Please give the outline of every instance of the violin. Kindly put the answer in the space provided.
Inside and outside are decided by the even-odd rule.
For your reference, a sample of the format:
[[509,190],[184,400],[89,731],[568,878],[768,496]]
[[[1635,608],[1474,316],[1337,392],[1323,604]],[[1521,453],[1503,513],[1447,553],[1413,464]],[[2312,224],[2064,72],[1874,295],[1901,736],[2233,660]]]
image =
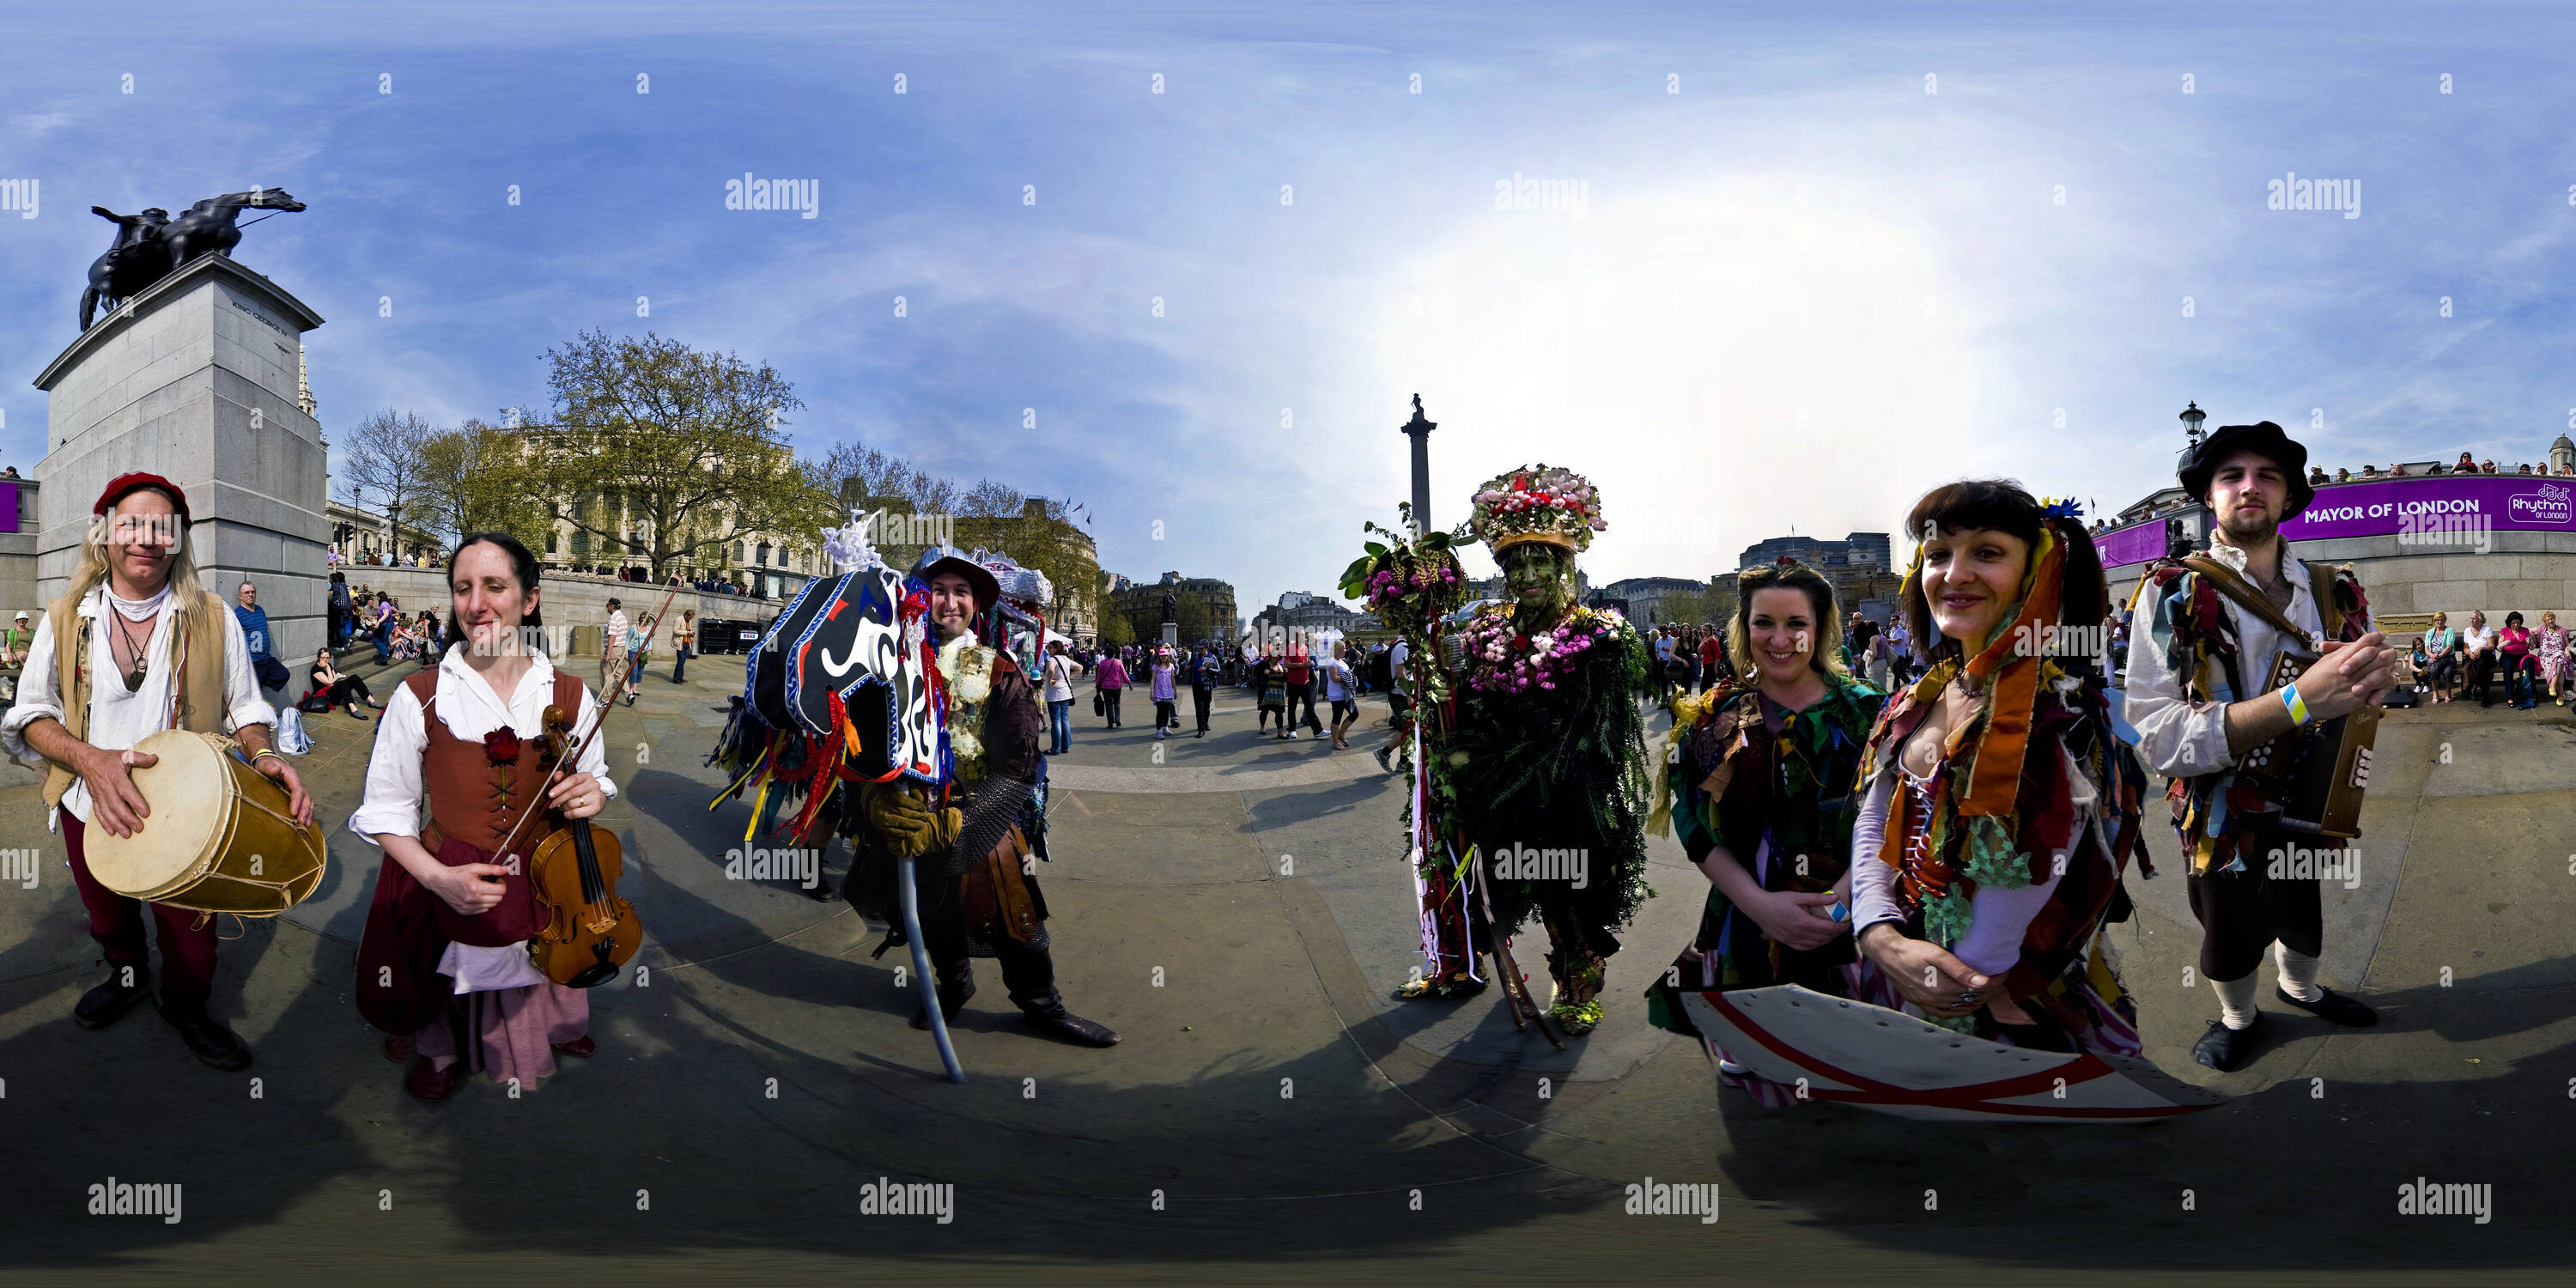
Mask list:
[[[528,941],[532,962],[551,980],[566,987],[591,988],[612,978],[640,947],[643,927],[632,904],[615,893],[622,870],[622,849],[613,832],[592,829],[589,818],[567,819],[557,810],[558,828],[541,839],[528,860],[529,883],[545,925]],[[589,734],[576,745],[571,738],[572,719],[558,706],[550,704],[544,712],[543,756],[550,762],[543,782],[550,787],[555,774],[576,764],[592,739],[599,736],[609,701],[622,688],[627,668],[622,666],[605,694],[596,699],[599,713]],[[511,853],[519,831],[545,804],[539,796],[511,829],[498,853]],[[668,597],[652,617],[656,621],[672,600]]]
[[[615,886],[622,872],[622,849],[614,832],[592,829],[589,818],[562,819],[558,828],[540,840],[529,860],[529,881],[540,911],[548,920],[529,943],[533,963],[552,981],[573,988],[591,988],[612,978],[640,947],[642,925],[631,903],[617,895]],[[570,722],[559,707],[550,705],[544,713],[550,740],[568,740]],[[577,763],[578,748],[563,763]]]

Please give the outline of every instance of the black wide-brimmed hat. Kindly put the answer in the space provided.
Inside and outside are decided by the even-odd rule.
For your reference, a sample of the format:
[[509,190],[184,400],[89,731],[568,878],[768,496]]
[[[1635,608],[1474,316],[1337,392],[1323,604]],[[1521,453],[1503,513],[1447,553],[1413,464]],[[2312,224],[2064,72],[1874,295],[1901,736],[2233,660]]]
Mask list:
[[2189,499],[2205,502],[2216,465],[2236,452],[2254,452],[2279,464],[2289,484],[2290,502],[2282,517],[2284,521],[2302,512],[2316,494],[2306,477],[2308,450],[2288,437],[2280,425],[2267,420],[2250,425],[2224,425],[2185,453],[2177,472],[2179,481]]
[[976,606],[979,613],[991,607],[999,597],[999,584],[995,574],[952,546],[933,546],[924,550],[910,570],[909,575],[921,579],[925,584],[935,575],[941,572],[956,573],[968,581],[976,597]]

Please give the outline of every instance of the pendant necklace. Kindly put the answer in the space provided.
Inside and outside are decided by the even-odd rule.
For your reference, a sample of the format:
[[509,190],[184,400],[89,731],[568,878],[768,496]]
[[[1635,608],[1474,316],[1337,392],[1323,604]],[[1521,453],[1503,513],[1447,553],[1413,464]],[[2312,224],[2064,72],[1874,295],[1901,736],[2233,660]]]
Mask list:
[[123,678],[129,692],[138,692],[146,676],[146,660],[143,648],[135,644],[125,624],[124,615],[111,609],[117,622],[119,636],[124,639],[134,658],[133,666],[124,673]]

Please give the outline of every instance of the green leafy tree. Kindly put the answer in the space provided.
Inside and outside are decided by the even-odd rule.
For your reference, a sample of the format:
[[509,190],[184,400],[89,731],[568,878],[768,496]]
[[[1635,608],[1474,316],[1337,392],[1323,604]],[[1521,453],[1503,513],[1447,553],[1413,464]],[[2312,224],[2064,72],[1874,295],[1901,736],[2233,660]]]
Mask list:
[[804,406],[776,370],[655,336],[614,338],[593,330],[548,353],[553,409],[549,422],[522,430],[525,467],[517,478],[521,497],[536,505],[547,523],[568,523],[611,557],[642,558],[660,581],[674,564],[711,564],[724,560],[735,540],[801,533],[837,501],[795,462],[782,416]]

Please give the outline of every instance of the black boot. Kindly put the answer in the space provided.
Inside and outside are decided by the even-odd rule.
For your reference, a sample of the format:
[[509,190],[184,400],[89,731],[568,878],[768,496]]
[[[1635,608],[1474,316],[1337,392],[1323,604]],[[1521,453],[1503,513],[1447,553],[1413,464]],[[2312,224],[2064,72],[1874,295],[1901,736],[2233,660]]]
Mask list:
[[155,1002],[162,1016],[178,1030],[182,1039],[201,1062],[219,1070],[233,1071],[248,1067],[252,1061],[251,1052],[238,1036],[208,1014],[203,1001],[176,1003],[163,999]]
[[1081,1045],[1105,1047],[1117,1044],[1121,1039],[1117,1033],[1101,1025],[1070,1013],[1059,999],[1047,1005],[1024,1010],[1024,1021],[1033,1030]]
[[74,1020],[81,1027],[94,1030],[108,1027],[150,993],[150,970],[144,965],[122,966],[111,964],[109,979],[86,992],[75,1005]]
[[[974,996],[976,990],[971,961],[959,963],[956,970],[940,969],[941,978],[938,983],[937,994],[943,1020],[952,1025],[968,1000]],[[927,1011],[919,1011],[912,1022],[914,1029],[927,1031],[930,1027]]]

